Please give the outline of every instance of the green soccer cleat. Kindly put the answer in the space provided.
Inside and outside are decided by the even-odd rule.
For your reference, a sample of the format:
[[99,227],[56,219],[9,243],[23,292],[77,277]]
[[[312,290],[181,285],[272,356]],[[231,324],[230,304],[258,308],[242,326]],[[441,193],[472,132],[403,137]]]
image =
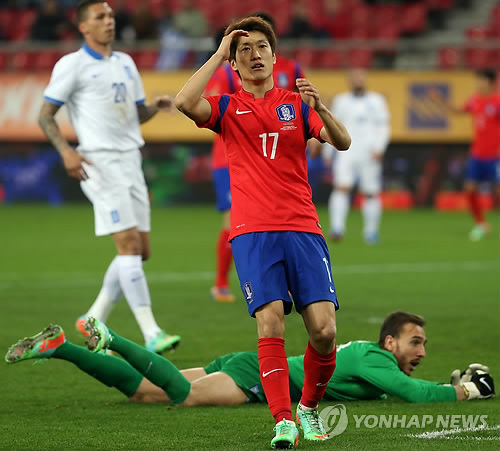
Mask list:
[[11,346],[8,350],[5,356],[5,361],[10,364],[29,359],[39,359],[51,357],[55,350],[66,341],[63,329],[57,325],[50,325],[43,330],[43,331],[32,337],[19,340],[16,344]]
[[174,350],[180,343],[181,337],[177,335],[168,335],[165,331],[161,330],[150,340],[144,345],[148,351],[160,354],[164,352]]
[[89,334],[87,345],[88,349],[93,352],[98,352],[109,347],[113,338],[108,329],[104,323],[96,319],[91,317],[86,321],[85,328]]
[[469,234],[469,239],[474,242],[476,242],[482,240],[490,231],[490,226],[486,223],[482,223],[480,224],[476,224]]
[[324,428],[322,420],[318,413],[317,409],[309,410],[302,410],[299,403],[296,413],[297,422],[303,430],[305,440],[321,441],[326,440],[329,438]]
[[284,419],[275,425],[274,430],[276,433],[275,437],[271,440],[271,449],[292,449],[298,446],[299,434],[298,430],[293,421],[288,421]]

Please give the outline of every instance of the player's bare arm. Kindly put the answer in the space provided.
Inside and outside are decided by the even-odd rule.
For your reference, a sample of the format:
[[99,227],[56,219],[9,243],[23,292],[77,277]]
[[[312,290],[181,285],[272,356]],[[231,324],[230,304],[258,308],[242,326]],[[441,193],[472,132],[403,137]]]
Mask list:
[[321,101],[318,89],[310,83],[307,79],[299,78],[296,83],[302,98],[305,103],[316,111],[320,117],[323,123],[323,127],[320,134],[321,138],[333,146],[338,150],[346,150],[350,147],[351,141],[350,135],[344,125],[337,119],[334,116]]
[[176,108],[192,120],[198,123],[204,123],[210,118],[211,112],[211,107],[208,101],[202,97],[205,89],[211,78],[219,66],[229,59],[230,51],[230,46],[233,39],[237,39],[241,36],[248,36],[248,32],[241,30],[235,30],[223,38],[218,50],[212,56],[188,81],[177,95],[175,101]]
[[68,175],[78,180],[86,180],[88,177],[82,164],[83,161],[88,164],[92,164],[87,159],[75,151],[64,137],[61,132],[55,120],[55,115],[61,106],[44,101],[39,116],[39,125],[49,140],[54,146],[62,157],[64,165]]
[[137,106],[139,121],[141,124],[146,122],[153,118],[157,113],[161,111],[166,112],[172,112],[174,108],[174,99],[167,95],[156,97],[153,103],[148,105],[142,104]]

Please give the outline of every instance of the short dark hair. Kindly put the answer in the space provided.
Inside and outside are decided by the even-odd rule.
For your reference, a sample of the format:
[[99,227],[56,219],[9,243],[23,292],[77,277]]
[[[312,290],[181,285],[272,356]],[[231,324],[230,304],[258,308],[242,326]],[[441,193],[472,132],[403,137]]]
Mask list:
[[[243,30],[249,32],[255,31],[263,33],[266,37],[270,45],[273,55],[276,50],[276,36],[270,24],[259,17],[251,16],[253,17],[248,17],[234,21],[226,28],[225,37],[235,30]],[[230,53],[229,60],[235,60],[238,41],[233,39],[230,46]]]
[[492,84],[495,83],[497,78],[497,74],[495,70],[491,69],[482,69],[477,72],[477,76],[483,78],[487,79],[491,85]]
[[76,10],[76,14],[77,22],[80,23],[85,21],[87,17],[87,13],[88,9],[91,5],[105,3],[105,1],[103,0],[81,0],[78,4]]
[[410,323],[415,324],[421,327],[425,327],[425,321],[423,317],[419,315],[403,312],[393,312],[385,318],[380,330],[379,340],[378,343],[381,348],[383,348],[385,343],[385,338],[388,336],[398,337],[402,329],[405,324]]
[[273,17],[268,13],[264,11],[257,11],[252,13],[247,17],[259,17],[261,18],[270,24],[274,31],[275,29],[275,21]]

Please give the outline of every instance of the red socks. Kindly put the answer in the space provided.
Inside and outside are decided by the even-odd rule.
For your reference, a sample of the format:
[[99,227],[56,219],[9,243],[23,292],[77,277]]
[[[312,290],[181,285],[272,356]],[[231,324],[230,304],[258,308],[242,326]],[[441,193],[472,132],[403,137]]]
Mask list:
[[232,260],[232,249],[230,243],[228,242],[229,234],[229,229],[221,229],[218,240],[217,245],[217,256],[216,267],[217,275],[215,285],[218,288],[225,288],[229,286],[228,279],[228,275]]
[[304,356],[304,384],[302,392],[301,403],[304,407],[316,408],[323,397],[329,382],[332,376],[336,366],[336,348],[329,354],[324,355],[315,350],[309,342]]
[[260,372],[260,378],[271,413],[277,423],[285,419],[293,422],[291,408],[291,402],[289,386],[289,369],[284,345],[285,341],[281,338],[271,337],[267,337],[258,339],[258,356]]
[[479,194],[475,191],[471,192],[468,192],[467,195],[469,203],[469,207],[471,212],[474,217],[477,224],[481,224],[485,222],[482,210],[480,203]]

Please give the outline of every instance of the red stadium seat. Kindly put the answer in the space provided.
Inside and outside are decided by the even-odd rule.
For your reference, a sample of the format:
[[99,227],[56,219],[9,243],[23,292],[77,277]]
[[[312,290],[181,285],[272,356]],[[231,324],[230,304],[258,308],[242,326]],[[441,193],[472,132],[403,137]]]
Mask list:
[[462,54],[459,49],[451,48],[441,48],[438,55],[439,61],[439,69],[454,69],[462,65]]
[[425,4],[426,3],[429,9],[436,10],[446,10],[451,8],[454,6],[455,0],[426,0]]
[[488,26],[484,26],[480,25],[482,26],[475,26],[469,27],[466,31],[466,35],[469,40],[474,41],[480,41],[488,38],[489,30]]
[[402,33],[413,34],[418,34],[424,31],[426,27],[427,23],[427,9],[425,4],[420,3],[416,3],[407,6],[404,8],[403,13],[401,20],[401,29]]
[[11,59],[11,68],[16,71],[28,71],[32,69],[34,60],[35,52],[19,51],[14,54]]
[[145,50],[137,53],[135,61],[137,66],[139,70],[150,70],[155,68],[158,58],[158,52],[153,50]]
[[328,69],[341,68],[344,64],[344,55],[342,51],[335,49],[328,49],[322,51],[317,60],[315,65],[321,68]]
[[309,48],[302,47],[295,50],[294,55],[294,59],[304,68],[309,68],[315,66],[315,53],[313,49]]
[[373,55],[373,51],[368,49],[353,49],[347,52],[347,63],[350,67],[367,68],[372,65]]
[[0,52],[0,72],[3,72],[7,70],[9,62],[9,53],[5,52]]
[[33,55],[33,60],[31,64],[31,69],[39,71],[45,71],[49,72],[52,71],[53,67],[62,56],[61,52],[55,51],[42,51]]
[[490,60],[491,52],[489,49],[481,48],[469,48],[465,50],[465,63],[468,68],[475,69],[481,69],[490,67],[492,63]]

